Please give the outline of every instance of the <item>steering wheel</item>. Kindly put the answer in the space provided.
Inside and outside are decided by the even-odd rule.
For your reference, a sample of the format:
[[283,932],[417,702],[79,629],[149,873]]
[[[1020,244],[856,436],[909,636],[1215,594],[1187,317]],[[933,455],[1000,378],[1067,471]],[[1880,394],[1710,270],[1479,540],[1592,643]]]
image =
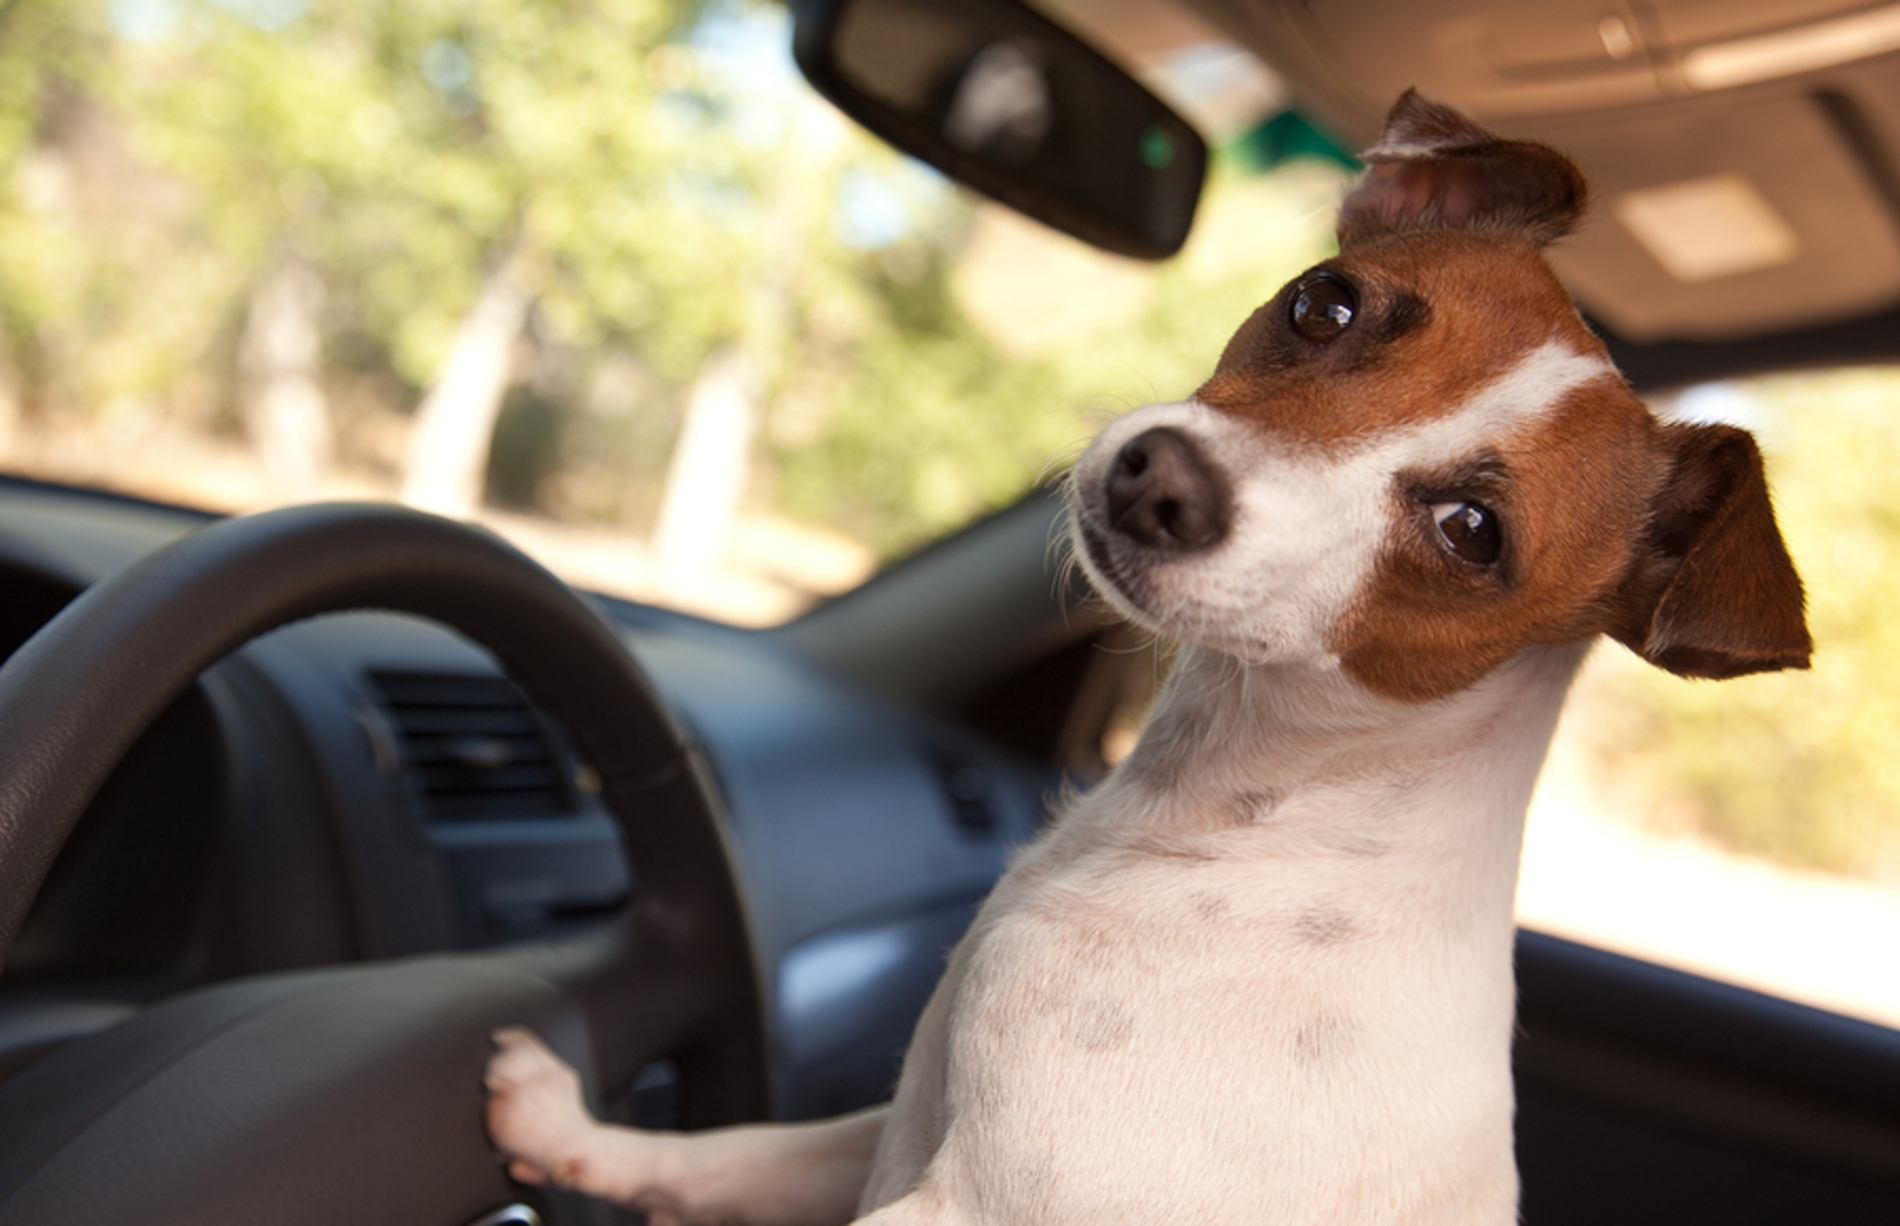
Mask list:
[[208,666],[258,634],[323,612],[375,608],[432,617],[488,647],[541,707],[561,721],[598,775],[636,874],[635,900],[616,923],[593,936],[552,946],[247,978],[184,994],[41,1059],[0,1086],[0,1224],[186,1223],[467,1226],[524,1197],[505,1177],[482,1132],[482,1073],[497,1026],[532,1025],[597,1085],[623,1089],[646,1063],[668,1057],[678,1066],[681,1126],[700,1127],[764,1116],[769,1102],[763,999],[742,898],[716,804],[679,729],[611,627],[553,576],[499,539],[436,517],[384,505],[336,504],[276,511],[212,525],[87,590],[0,669],[0,960],[4,959],[40,883],[90,799],[143,730]]

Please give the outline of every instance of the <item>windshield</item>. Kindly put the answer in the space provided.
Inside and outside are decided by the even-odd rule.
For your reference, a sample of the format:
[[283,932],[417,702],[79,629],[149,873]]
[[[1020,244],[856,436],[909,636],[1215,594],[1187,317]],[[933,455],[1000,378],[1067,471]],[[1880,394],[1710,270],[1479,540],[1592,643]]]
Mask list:
[[1186,256],[1161,267],[1105,256],[973,198],[859,131],[808,90],[791,63],[786,9],[731,2],[413,4],[272,0],[21,0],[0,10],[0,140],[12,172],[0,203],[0,307],[6,325],[6,468],[229,512],[333,496],[395,499],[496,526],[577,584],[751,625],[783,620],[921,543],[1013,500],[1075,452],[1101,417],[1139,402],[1184,396],[1203,378],[1235,320],[1326,247],[1341,167],[1312,161],[1262,176],[1230,157]]

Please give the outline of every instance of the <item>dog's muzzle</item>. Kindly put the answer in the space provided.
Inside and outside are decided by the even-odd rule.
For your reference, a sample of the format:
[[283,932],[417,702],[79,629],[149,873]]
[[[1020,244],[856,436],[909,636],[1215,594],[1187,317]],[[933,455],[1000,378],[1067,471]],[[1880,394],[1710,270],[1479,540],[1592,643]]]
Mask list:
[[1171,553],[1187,553],[1210,548],[1226,538],[1232,518],[1231,493],[1219,470],[1204,457],[1187,435],[1169,426],[1150,428],[1124,445],[1114,458],[1105,480],[1106,520],[1113,530],[1144,548]]

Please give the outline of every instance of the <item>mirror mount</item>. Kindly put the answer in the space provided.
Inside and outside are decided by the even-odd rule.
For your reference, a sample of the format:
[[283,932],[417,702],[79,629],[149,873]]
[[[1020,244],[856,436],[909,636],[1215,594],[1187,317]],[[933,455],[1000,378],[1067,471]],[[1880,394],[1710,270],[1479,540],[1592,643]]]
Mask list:
[[1098,52],[1015,0],[796,0],[794,58],[817,90],[855,120],[899,149],[1007,206],[1112,253],[1152,260],[1174,255],[1187,236],[1206,172],[1207,145],[1188,123]]

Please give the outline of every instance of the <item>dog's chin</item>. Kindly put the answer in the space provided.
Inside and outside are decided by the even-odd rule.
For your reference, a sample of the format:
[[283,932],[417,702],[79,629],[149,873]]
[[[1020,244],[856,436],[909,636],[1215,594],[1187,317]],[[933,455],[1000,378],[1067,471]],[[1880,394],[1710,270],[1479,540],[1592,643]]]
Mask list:
[[1115,540],[1086,515],[1076,515],[1073,521],[1074,553],[1097,593],[1133,624],[1188,645],[1202,647],[1232,655],[1247,663],[1265,663],[1271,653],[1258,642],[1234,634],[1230,628],[1214,624],[1196,604],[1169,600],[1150,578],[1148,564],[1118,549]]

